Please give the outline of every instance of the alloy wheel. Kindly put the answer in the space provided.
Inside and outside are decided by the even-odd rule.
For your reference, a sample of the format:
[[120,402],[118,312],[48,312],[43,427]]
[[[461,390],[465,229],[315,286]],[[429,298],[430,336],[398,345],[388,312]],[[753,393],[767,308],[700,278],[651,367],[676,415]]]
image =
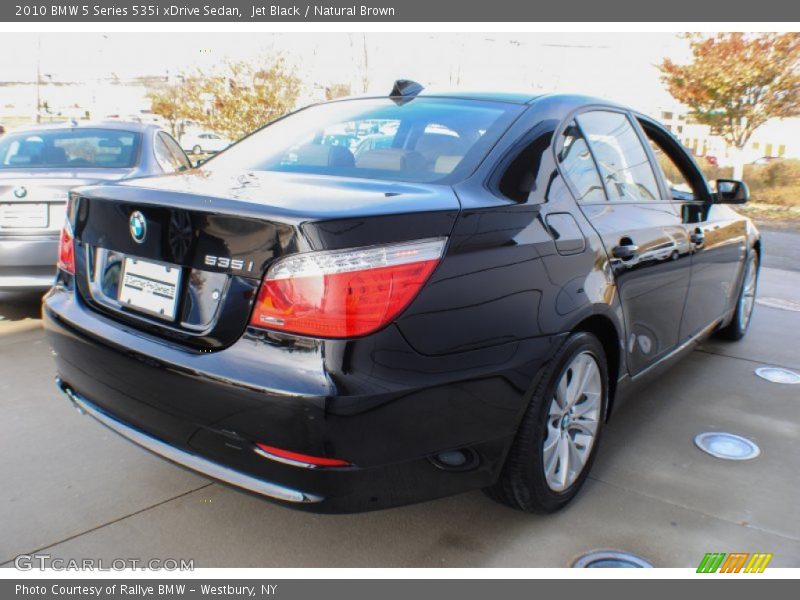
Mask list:
[[564,370],[559,381],[549,407],[547,422],[547,434],[543,446],[543,466],[547,483],[551,490],[558,492],[564,492],[578,479],[588,460],[597,435],[602,403],[603,386],[599,365],[591,352],[584,351],[573,358]]
[[746,330],[751,317],[755,301],[757,278],[757,258],[754,253],[748,260],[740,301],[739,316],[739,324],[742,331]]

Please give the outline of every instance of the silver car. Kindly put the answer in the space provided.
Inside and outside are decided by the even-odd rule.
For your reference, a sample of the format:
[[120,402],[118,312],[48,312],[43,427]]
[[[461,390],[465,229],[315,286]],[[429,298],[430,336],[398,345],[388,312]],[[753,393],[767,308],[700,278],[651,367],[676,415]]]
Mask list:
[[82,185],[181,171],[191,167],[191,163],[178,143],[168,134],[155,125],[124,122],[108,122],[92,124],[71,123],[43,126],[6,133],[0,137],[0,290],[27,290],[46,289],[52,284],[56,270],[58,239],[64,220],[69,190]]

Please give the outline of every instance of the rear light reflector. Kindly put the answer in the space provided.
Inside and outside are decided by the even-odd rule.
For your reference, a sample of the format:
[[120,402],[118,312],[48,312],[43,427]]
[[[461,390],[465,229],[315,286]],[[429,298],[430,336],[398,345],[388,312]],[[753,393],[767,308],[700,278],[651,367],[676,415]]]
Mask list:
[[68,219],[66,219],[60,234],[57,267],[60,269],[73,275],[75,274],[75,262],[74,237],[72,227]]
[[360,336],[373,332],[389,323],[408,306],[424,285],[440,260],[444,250],[446,238],[439,238],[384,246],[300,254],[279,260],[268,270],[260,289],[251,321],[251,326],[317,337],[344,338]]
[[306,468],[329,467],[348,467],[353,465],[347,461],[331,458],[319,457],[288,451],[256,442],[256,453],[266,458],[294,466]]

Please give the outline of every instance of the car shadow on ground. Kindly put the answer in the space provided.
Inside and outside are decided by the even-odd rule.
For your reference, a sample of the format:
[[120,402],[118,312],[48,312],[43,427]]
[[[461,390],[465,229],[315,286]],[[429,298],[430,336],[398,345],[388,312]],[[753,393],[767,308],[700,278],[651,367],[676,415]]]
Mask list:
[[40,318],[41,312],[41,301],[43,294],[40,292],[0,292],[0,323],[7,322],[21,321],[27,319],[36,319]]

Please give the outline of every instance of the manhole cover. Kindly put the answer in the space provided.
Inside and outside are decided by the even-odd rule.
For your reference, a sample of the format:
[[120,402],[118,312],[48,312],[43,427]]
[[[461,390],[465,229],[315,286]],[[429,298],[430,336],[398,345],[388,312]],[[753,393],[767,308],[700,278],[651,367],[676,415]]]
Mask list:
[[573,564],[573,568],[653,568],[652,564],[645,560],[632,554],[620,551],[608,550],[590,552],[578,558]]
[[766,380],[774,383],[789,384],[796,384],[800,383],[800,374],[790,370],[778,367],[762,367],[755,370],[756,375]]
[[761,305],[777,309],[800,312],[800,301],[773,297],[765,297],[761,298],[758,298],[756,302]]
[[697,447],[707,453],[715,457],[730,460],[749,460],[757,457],[760,453],[759,447],[753,442],[743,437],[734,434],[722,432],[707,432],[699,434],[695,437],[694,441]]

